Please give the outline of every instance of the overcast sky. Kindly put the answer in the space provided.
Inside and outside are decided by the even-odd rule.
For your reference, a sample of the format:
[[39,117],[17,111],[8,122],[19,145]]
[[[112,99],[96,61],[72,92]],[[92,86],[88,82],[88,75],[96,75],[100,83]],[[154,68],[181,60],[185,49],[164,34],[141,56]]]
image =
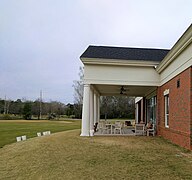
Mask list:
[[78,79],[78,69],[82,64],[79,58],[88,45],[109,45],[114,46],[137,47],[166,48],[171,48],[178,39],[192,22],[192,0],[0,0],[0,98],[4,98],[5,94],[10,99],[25,98],[31,100],[38,99],[40,90],[43,90],[43,97],[44,101],[55,100],[66,103],[73,102],[73,81]]

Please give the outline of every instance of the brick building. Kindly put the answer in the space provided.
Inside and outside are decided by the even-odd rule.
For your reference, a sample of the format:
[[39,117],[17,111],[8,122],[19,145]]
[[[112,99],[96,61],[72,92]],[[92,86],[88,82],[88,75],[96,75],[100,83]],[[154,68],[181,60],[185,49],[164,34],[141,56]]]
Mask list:
[[81,136],[89,136],[90,130],[93,129],[93,124],[100,120],[99,96],[117,96],[121,94],[122,86],[126,91],[126,96],[136,96],[136,123],[145,123],[150,122],[155,124],[156,134],[164,137],[172,142],[188,149],[192,149],[192,113],[191,109],[192,105],[192,24],[184,33],[170,50],[164,49],[132,48],[111,47],[101,46],[89,46],[84,53],[80,57],[84,65],[84,87],[83,110],[82,127]]

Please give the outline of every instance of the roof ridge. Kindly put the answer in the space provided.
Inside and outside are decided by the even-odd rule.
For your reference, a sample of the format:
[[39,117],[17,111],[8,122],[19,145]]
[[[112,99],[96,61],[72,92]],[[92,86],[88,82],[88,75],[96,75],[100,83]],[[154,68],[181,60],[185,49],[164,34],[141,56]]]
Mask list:
[[160,48],[156,48],[142,47],[130,47],[120,46],[122,47],[118,46],[113,46],[107,45],[109,46],[101,45],[90,45],[87,47],[95,47],[110,48],[115,48],[119,49],[117,48],[128,49],[141,49],[142,51],[142,49],[146,50],[144,49],[149,50],[163,50],[170,51],[170,49]]

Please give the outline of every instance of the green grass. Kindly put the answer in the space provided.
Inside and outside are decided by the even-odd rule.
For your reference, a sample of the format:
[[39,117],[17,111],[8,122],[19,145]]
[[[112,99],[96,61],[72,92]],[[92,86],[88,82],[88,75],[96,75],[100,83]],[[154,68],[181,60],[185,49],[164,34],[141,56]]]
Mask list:
[[0,120],[0,147],[3,147],[4,145],[16,142],[16,137],[19,136],[26,135],[28,139],[29,138],[36,137],[38,132],[48,131],[48,129],[52,133],[69,130],[76,129],[80,129],[80,120],[76,120],[58,121],[43,121],[33,120],[28,121],[24,120],[5,120]]
[[26,141],[11,144],[0,149],[0,179],[26,179],[30,180],[37,179],[48,179],[85,180],[89,179],[94,180],[123,179],[127,180],[131,179],[138,180],[142,179],[169,180],[192,179],[192,153],[170,143],[159,137],[140,137],[136,136],[124,137],[79,137],[80,131],[78,130],[72,130],[53,134],[50,136],[30,139]]

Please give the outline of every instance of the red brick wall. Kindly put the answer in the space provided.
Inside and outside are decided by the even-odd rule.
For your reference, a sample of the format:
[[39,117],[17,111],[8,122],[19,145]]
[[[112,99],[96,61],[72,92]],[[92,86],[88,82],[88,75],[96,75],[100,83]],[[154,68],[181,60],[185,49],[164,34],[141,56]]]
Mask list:
[[[162,86],[158,88],[157,93],[157,133],[165,138],[170,140],[174,143],[186,148],[190,149],[191,147],[191,141],[190,137],[191,133],[191,104],[191,98],[192,100],[191,91],[191,79],[192,81],[191,75],[192,69],[188,68],[180,74],[178,75]],[[164,94],[163,94],[166,89],[169,89],[169,99],[170,103],[169,108],[169,128],[165,128],[165,120],[164,99]],[[177,80],[180,79],[180,86],[181,87],[177,88]]]

